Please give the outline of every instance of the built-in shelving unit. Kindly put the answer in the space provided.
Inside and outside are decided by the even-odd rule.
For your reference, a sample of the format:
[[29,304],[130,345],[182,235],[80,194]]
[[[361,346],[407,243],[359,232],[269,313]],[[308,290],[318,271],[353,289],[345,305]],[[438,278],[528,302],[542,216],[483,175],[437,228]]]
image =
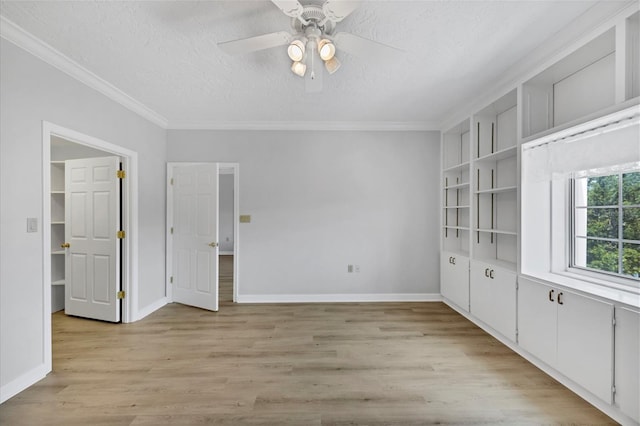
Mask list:
[[64,189],[65,175],[65,165],[64,161],[51,161],[51,171],[51,276],[52,290],[51,294],[52,312],[55,312],[64,309],[65,261],[65,250],[61,248],[61,244],[64,243],[65,233],[65,193]]
[[[565,212],[553,213],[552,181],[530,183],[521,176],[521,164],[530,165],[531,151],[521,154],[520,146],[535,147],[553,137],[563,138],[584,132],[584,126],[627,109],[637,109],[640,102],[640,12],[637,3],[629,2],[590,33],[583,33],[575,43],[554,53],[554,59],[524,74],[509,93],[502,92],[474,112],[466,110],[448,123],[467,118],[442,133],[442,212],[441,293],[445,302],[584,398],[622,424],[640,424],[638,360],[640,307],[636,300],[588,281],[554,275],[549,259],[563,251],[563,244],[548,237],[566,217]],[[532,184],[542,195],[530,193]],[[542,206],[531,213],[531,203]],[[527,259],[521,258],[521,252],[527,251]]]
[[443,161],[442,165],[443,173],[442,177],[443,191],[443,248],[448,251],[463,255],[468,255],[469,247],[470,215],[470,177],[469,173],[470,161],[469,151],[470,135],[469,121],[467,120],[443,135]]
[[513,90],[473,116],[474,143],[472,147],[473,157],[472,163],[473,193],[473,218],[472,259],[490,262],[500,261],[508,266],[509,270],[516,271],[517,255],[517,186],[518,182],[517,163],[517,92]]

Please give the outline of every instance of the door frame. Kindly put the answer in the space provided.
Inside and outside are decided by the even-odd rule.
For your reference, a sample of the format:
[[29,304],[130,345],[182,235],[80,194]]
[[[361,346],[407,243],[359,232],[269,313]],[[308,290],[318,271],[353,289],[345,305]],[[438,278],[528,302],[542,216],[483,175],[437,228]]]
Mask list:
[[51,290],[51,201],[50,197],[51,185],[51,137],[56,136],[77,144],[86,146],[106,152],[120,157],[127,175],[122,184],[122,228],[126,234],[121,253],[121,267],[123,272],[121,286],[126,295],[123,300],[121,314],[121,322],[126,323],[135,321],[137,314],[138,284],[137,280],[138,268],[138,157],[136,152],[88,135],[43,120],[42,125],[42,162],[43,201],[42,224],[43,260],[43,323],[44,327],[43,342],[45,365],[48,373],[52,368]]
[[171,233],[171,229],[173,221],[173,188],[171,184],[175,167],[182,166],[191,166],[207,164],[218,164],[218,176],[229,172],[221,173],[221,170],[233,170],[234,180],[234,217],[233,221],[234,225],[233,274],[233,302],[237,304],[239,288],[239,274],[238,270],[240,249],[239,251],[239,163],[215,162],[167,162],[167,180],[166,185],[167,189],[166,234],[166,259],[165,290],[168,302],[173,302],[171,277],[173,273],[173,238]]

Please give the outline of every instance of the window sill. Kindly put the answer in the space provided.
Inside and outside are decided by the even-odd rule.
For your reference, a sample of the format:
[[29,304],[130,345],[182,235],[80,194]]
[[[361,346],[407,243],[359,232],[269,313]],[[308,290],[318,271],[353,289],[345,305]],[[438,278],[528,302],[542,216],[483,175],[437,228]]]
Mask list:
[[584,294],[606,299],[610,301],[627,305],[636,308],[640,308],[640,289],[620,286],[611,282],[581,275],[567,271],[565,272],[556,272],[536,273],[532,275],[526,274],[522,274],[524,277],[529,278],[543,280],[549,284],[561,286],[571,290],[575,290]]

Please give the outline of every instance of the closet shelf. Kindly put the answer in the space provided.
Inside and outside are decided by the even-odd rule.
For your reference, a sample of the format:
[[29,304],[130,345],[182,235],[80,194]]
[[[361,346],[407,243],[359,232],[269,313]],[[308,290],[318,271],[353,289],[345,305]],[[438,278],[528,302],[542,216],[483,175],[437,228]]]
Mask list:
[[52,220],[51,223],[51,225],[63,225],[66,223],[63,221]]
[[445,225],[442,227],[446,229],[460,230],[467,231],[471,229],[469,227],[453,226]]
[[65,284],[65,279],[59,279],[61,280],[52,281],[52,286],[64,286]]
[[63,190],[53,190],[52,189],[51,194],[65,194],[65,191]]
[[518,234],[514,231],[510,231],[498,229],[494,228],[494,229],[481,228],[478,228],[473,230],[477,232],[490,233],[496,234],[511,235],[515,236]]
[[461,183],[444,187],[443,189],[445,190],[449,190],[460,189],[469,187],[469,182],[464,182],[466,183]]
[[447,209],[467,209],[471,207],[468,205],[459,205],[457,206],[445,206],[442,208]]
[[65,254],[65,250],[52,250],[51,253],[53,255],[63,255]]
[[517,146],[512,146],[507,148],[506,148],[484,156],[477,158],[474,162],[493,162],[512,157],[516,156],[517,152]]
[[506,192],[516,191],[517,187],[518,186],[510,186],[506,187],[502,187],[492,188],[488,189],[478,190],[473,193],[477,194],[492,194]]
[[464,162],[444,169],[443,172],[443,173],[459,171],[465,169],[469,167],[470,163],[471,162]]

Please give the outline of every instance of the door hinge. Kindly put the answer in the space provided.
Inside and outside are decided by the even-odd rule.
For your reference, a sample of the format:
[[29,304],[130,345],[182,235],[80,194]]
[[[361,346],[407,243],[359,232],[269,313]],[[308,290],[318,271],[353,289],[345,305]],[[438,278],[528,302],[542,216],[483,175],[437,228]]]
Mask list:
[[616,395],[614,394],[616,394],[616,389],[615,385],[613,386],[612,387],[612,394]]
[[170,279],[170,283],[173,283],[173,276],[171,276]]
[[614,316],[612,319],[612,324],[615,328],[616,324],[616,319]]
[[174,185],[174,180],[172,177],[170,180],[170,184],[173,185]]
[[118,291],[117,294],[117,299],[124,299],[125,297],[125,291]]
[[124,230],[121,230],[117,232],[117,238],[120,239],[124,239],[126,235]]
[[173,234],[174,233],[174,229],[172,226],[170,229],[170,233]]
[[126,176],[126,172],[123,170],[118,170],[117,173],[117,178],[122,179],[124,179]]

